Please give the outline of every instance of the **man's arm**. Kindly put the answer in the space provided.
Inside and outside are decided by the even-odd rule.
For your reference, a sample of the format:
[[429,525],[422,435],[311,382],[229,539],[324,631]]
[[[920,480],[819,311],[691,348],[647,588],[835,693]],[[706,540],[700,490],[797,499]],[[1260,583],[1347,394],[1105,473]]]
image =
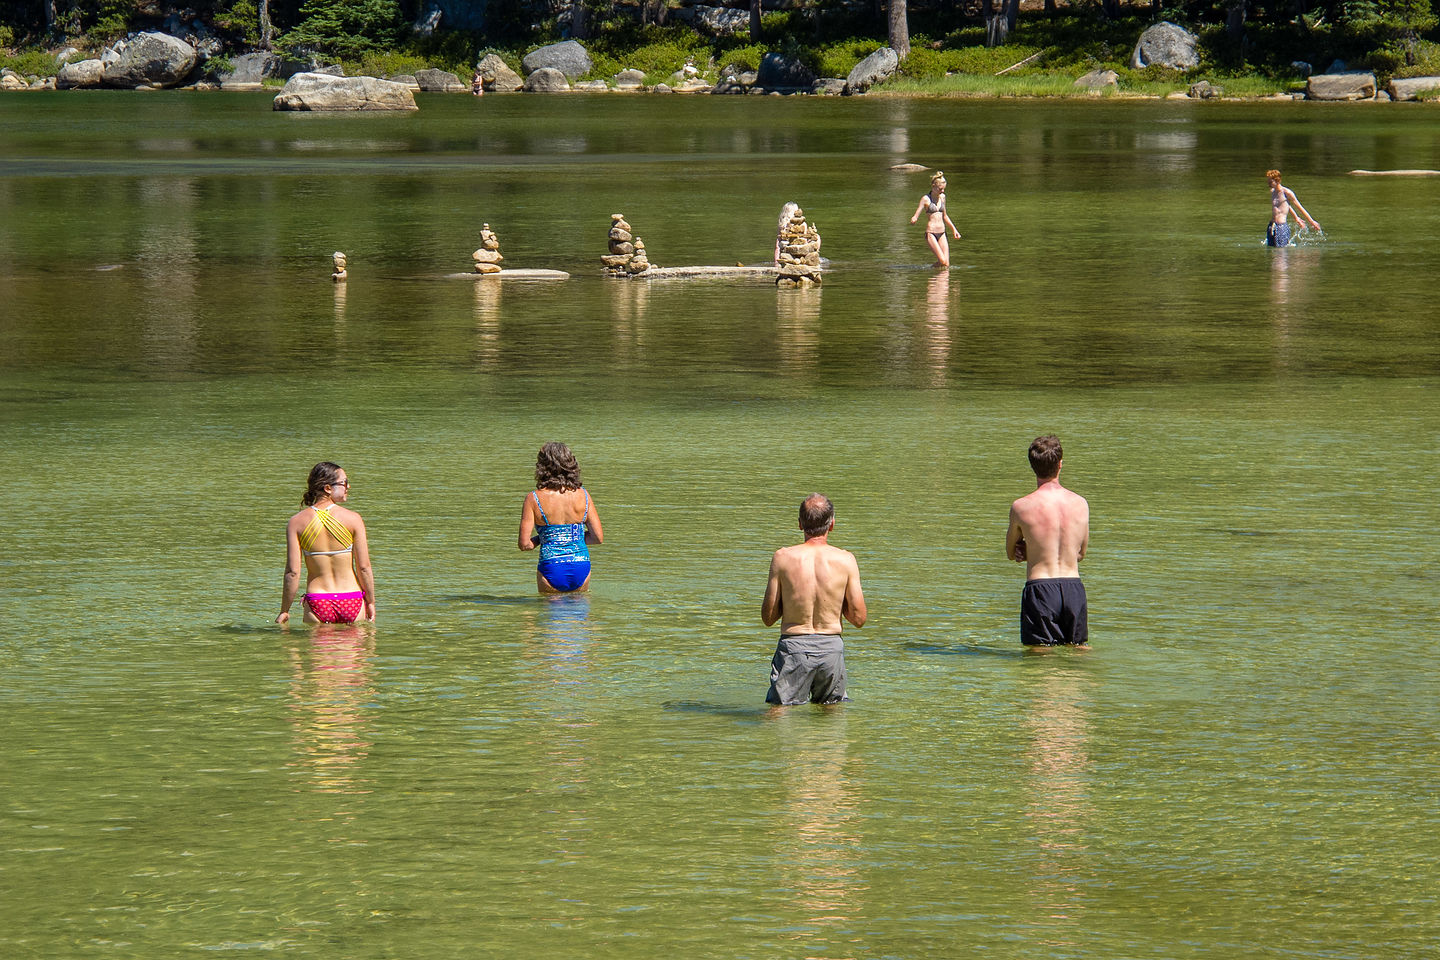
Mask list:
[[850,569],[841,612],[843,617],[857,628],[863,627],[867,619],[868,613],[861,586],[857,563],[852,555],[850,555]]
[[761,616],[762,622],[766,627],[771,626],[779,620],[782,614],[782,604],[777,560],[778,554],[772,558],[767,585],[762,603]]
[[1010,509],[1006,541],[1006,556],[1016,562],[1026,562],[1026,547],[1023,538],[1023,529],[1019,521],[1015,507],[1013,503]]
[[1085,514],[1084,521],[1084,528],[1077,556],[1077,562],[1084,559],[1088,547],[1089,537],[1089,517],[1088,502],[1082,496],[1081,501],[1084,505]]
[[1304,221],[1317,230],[1321,229],[1320,225],[1312,218],[1298,200],[1293,191],[1288,188],[1282,188],[1289,201],[1297,210]]

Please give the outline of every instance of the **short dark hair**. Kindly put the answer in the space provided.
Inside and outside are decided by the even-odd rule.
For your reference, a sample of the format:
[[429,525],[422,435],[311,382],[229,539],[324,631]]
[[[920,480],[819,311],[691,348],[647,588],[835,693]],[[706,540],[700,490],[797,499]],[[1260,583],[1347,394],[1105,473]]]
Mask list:
[[1056,435],[1045,435],[1034,440],[1028,449],[1028,459],[1037,479],[1050,479],[1057,476],[1063,454],[1061,442]]
[[834,508],[830,500],[821,494],[815,493],[806,498],[801,504],[799,512],[799,522],[807,538],[819,536],[827,532],[834,518]]
[[536,489],[565,491],[579,489],[581,485],[580,470],[577,460],[566,444],[551,441],[544,444],[538,453],[535,471]]

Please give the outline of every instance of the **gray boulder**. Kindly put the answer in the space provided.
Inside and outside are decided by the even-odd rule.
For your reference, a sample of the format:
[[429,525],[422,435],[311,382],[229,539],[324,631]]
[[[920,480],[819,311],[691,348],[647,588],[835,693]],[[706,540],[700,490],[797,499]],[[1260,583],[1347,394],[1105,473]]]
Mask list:
[[74,89],[93,88],[101,86],[104,66],[100,59],[91,59],[65,64],[60,70],[56,79],[56,89]]
[[1341,74],[1350,72],[1346,61],[1337,58],[1333,60],[1325,72],[1327,74]]
[[749,33],[749,9],[732,9],[724,7],[697,5],[690,8],[693,12],[693,19],[696,26],[714,36],[734,36]]
[[522,89],[528,93],[558,93],[570,91],[570,86],[565,75],[560,69],[552,67],[542,67],[533,71],[527,76]]
[[455,74],[437,69],[423,69],[416,72],[415,80],[422,91],[431,92],[458,93],[469,92],[469,87],[464,83]]
[[614,77],[617,89],[626,90],[634,90],[643,86],[645,75],[641,70],[627,69],[617,73]]
[[1294,70],[1302,77],[1307,78],[1314,72],[1312,65],[1308,62],[1300,60],[1291,61],[1290,68]]
[[1207,81],[1203,80],[1191,85],[1188,91],[1188,97],[1195,99],[1209,99],[1223,97],[1224,93],[1223,88],[1213,85]]
[[339,77],[318,73],[300,73],[292,76],[274,100],[273,109],[279,111],[381,111],[417,109],[412,92],[406,85],[369,77]]
[[80,50],[72,46],[68,46],[55,56],[57,65],[62,66],[73,61],[77,61],[77,58],[82,59]]
[[413,92],[420,92],[421,89],[414,75],[406,74],[396,74],[388,76],[384,79],[407,86]]
[[1375,97],[1377,89],[1376,79],[1373,73],[1363,72],[1314,75],[1307,80],[1306,99],[1324,101],[1349,101],[1371,99]]
[[570,40],[538,48],[525,56],[522,61],[522,67],[527,78],[540,69],[548,68],[560,71],[567,80],[578,77],[590,72],[593,68],[593,63],[587,51],[578,41]]
[[1425,77],[1395,78],[1391,80],[1387,88],[1391,99],[1395,101],[1405,101],[1417,99],[1420,94],[1427,91],[1440,91],[1440,76],[1429,76]]
[[1074,81],[1073,86],[1098,91],[1108,87],[1114,87],[1118,85],[1118,75],[1115,71],[1103,69],[1097,69],[1089,72]]
[[722,76],[711,90],[711,94],[730,95],[744,95],[747,91],[747,85],[735,76]]
[[814,75],[806,65],[798,59],[773,52],[764,55],[760,65],[756,82],[758,86],[768,89],[809,89],[816,79]]
[[847,80],[843,78],[822,78],[816,80],[812,85],[810,92],[815,95],[826,96],[841,96],[846,92]]
[[218,76],[222,88],[238,88],[259,86],[265,78],[278,76],[281,66],[281,59],[277,54],[266,52],[253,52],[234,58],[231,70]]
[[198,58],[195,48],[182,40],[161,33],[142,33],[126,43],[115,61],[106,65],[102,73],[103,84],[113,87],[133,88],[141,86],[172,87],[181,84],[196,66]]
[[655,85],[651,88],[651,92],[658,94],[670,94],[674,92],[670,86],[664,83],[660,83]]
[[507,66],[502,58],[493,53],[487,55],[478,62],[476,70],[481,74],[485,89],[500,92],[512,92],[522,89],[524,82],[522,78]]
[[900,58],[895,50],[887,46],[878,49],[860,62],[849,73],[845,81],[845,92],[851,94],[862,94],[875,84],[890,77],[898,67]]
[[1133,69],[1141,69],[1153,65],[1179,71],[1191,70],[1199,65],[1198,40],[1195,36],[1176,24],[1163,21],[1150,27],[1143,32],[1132,54],[1130,65]]
[[594,80],[578,82],[573,89],[582,92],[606,92],[610,89],[607,83],[602,80],[598,79]]

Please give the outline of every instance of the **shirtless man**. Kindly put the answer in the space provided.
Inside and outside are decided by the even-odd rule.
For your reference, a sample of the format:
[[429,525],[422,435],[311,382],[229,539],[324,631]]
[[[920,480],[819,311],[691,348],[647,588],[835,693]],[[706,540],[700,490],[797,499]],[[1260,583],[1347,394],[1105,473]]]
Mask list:
[[1027,582],[1022,592],[1021,615],[1021,638],[1024,645],[1087,644],[1088,636],[1086,593],[1078,573],[1078,562],[1084,558],[1088,544],[1088,503],[1084,498],[1060,485],[1059,476],[1063,463],[1060,439],[1049,435],[1038,438],[1029,447],[1028,458],[1036,477],[1037,490],[1011,503],[1006,543],[1007,555],[1014,561],[1027,563]]
[[788,706],[806,702],[833,703],[845,700],[845,673],[842,638],[842,617],[859,629],[866,622],[867,612],[854,555],[826,542],[834,524],[833,504],[821,494],[812,494],[801,504],[798,523],[806,538],[803,544],[782,548],[773,555],[761,611],[762,622],[769,627],[783,616],[782,631],[773,660],[767,702]]
[[1287,247],[1291,242],[1291,229],[1288,221],[1292,205],[1298,214],[1296,219],[1304,230],[1306,224],[1318,231],[1322,228],[1308,213],[1299,202],[1294,192],[1282,185],[1280,171],[1271,168],[1266,174],[1270,186],[1272,209],[1272,218],[1267,230],[1267,245],[1274,247]]

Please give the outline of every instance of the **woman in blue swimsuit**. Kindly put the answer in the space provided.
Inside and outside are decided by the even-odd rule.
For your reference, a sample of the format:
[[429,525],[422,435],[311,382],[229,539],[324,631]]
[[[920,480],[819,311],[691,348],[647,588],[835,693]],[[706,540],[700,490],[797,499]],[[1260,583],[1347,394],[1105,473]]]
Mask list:
[[564,443],[548,442],[539,450],[535,472],[536,489],[524,498],[518,538],[519,550],[541,550],[536,579],[540,594],[552,594],[582,591],[588,588],[591,565],[587,546],[603,542],[603,528],[594,504],[581,483],[578,461]]

